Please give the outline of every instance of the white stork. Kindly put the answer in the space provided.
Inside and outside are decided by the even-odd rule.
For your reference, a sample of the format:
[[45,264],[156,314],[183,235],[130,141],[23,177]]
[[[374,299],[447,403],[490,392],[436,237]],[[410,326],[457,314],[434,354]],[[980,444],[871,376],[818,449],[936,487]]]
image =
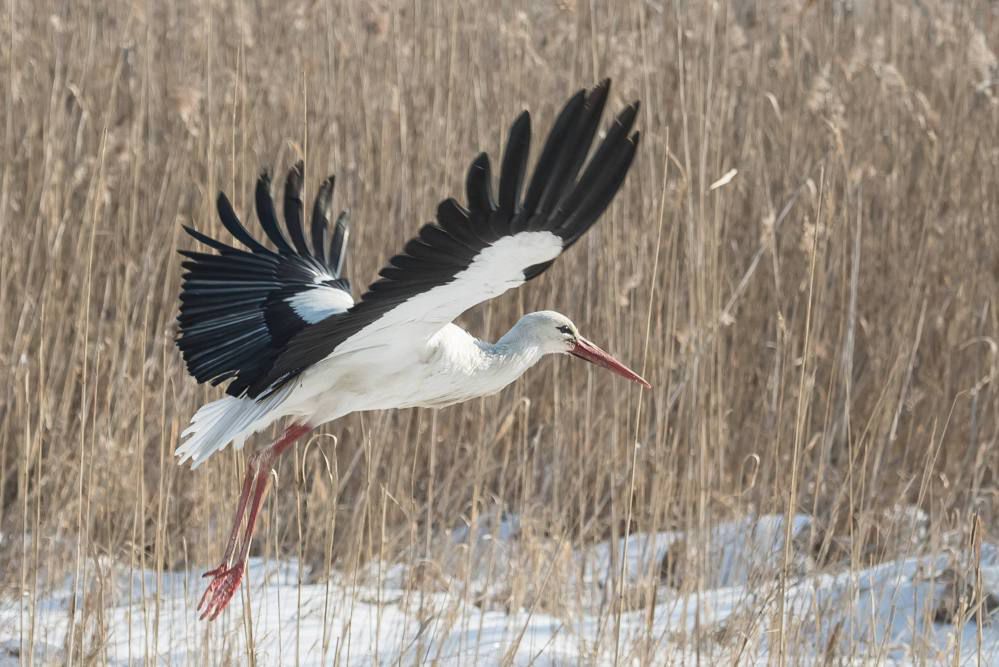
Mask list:
[[619,190],[635,155],[640,133],[631,131],[639,106],[637,102],[623,109],[590,159],[586,162],[610,88],[608,79],[588,91],[578,91],[561,110],[545,143],[523,196],[531,131],[530,116],[525,110],[511,126],[500,170],[498,198],[493,195],[489,159],[483,152],[472,163],[467,176],[467,207],[450,198],[438,205],[436,222],[425,225],[380,272],[380,277],[356,303],[341,272],[347,235],[346,216],[341,212],[328,239],[333,176],[322,182],[313,207],[309,240],[303,230],[302,163],[293,166],[285,183],[283,210],[288,237],[280,229],[266,172],[258,180],[255,199],[257,217],[274,250],[255,240],[241,223],[223,192],[216,203],[222,224],[246,249],[232,247],[186,226],[187,233],[217,253],[180,250],[185,259],[177,342],[190,373],[199,382],[228,383],[227,396],[199,408],[175,454],[195,467],[231,442],[240,448],[246,437],[285,417],[290,424],[278,440],[250,457],[222,564],[204,575],[213,577],[198,606],[202,618],[215,619],[231,600],[242,578],[257,517],[275,460],[297,440],[322,424],[356,411],[444,406],[499,392],[549,353],[572,354],[649,388],[645,380],[582,336],[567,317],[547,310],[526,315],[496,343],[482,342],[451,322],[461,313],[541,274],[592,226]]

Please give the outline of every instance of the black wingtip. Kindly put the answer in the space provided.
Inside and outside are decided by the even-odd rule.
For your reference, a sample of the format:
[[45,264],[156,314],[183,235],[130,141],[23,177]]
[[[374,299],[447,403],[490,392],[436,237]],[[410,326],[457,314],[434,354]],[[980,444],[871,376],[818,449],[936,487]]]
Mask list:
[[566,141],[576,133],[578,119],[586,104],[586,91],[582,89],[571,96],[557,116],[534,167],[534,174],[530,181],[523,203],[523,209],[532,214],[547,208],[557,198],[554,192],[564,180],[554,177],[565,171],[564,167],[567,160],[571,159],[567,153],[575,152],[576,146],[572,146],[572,151],[566,149]]
[[291,166],[286,177],[286,187],[293,186],[300,192],[304,178],[304,161],[299,160]]
[[343,209],[334,224],[334,229],[327,256],[329,265],[335,277],[340,278],[343,272],[343,268],[346,256],[346,245],[349,234],[349,217],[350,213],[349,209]]
[[619,113],[615,119],[615,123],[629,130],[634,123],[640,107],[640,101],[636,101],[626,107]]
[[329,224],[329,212],[335,181],[334,175],[329,175],[321,184],[314,201],[311,222],[311,233],[314,257],[322,264],[326,264],[327,258],[326,248],[325,248]]
[[515,120],[509,131],[507,142],[504,150],[500,175],[498,209],[509,216],[517,211],[519,198],[526,172],[527,160],[530,148],[531,136],[531,121],[530,114],[524,110]]
[[301,197],[304,178],[304,162],[299,160],[290,168],[285,180],[284,201],[283,205],[286,228],[298,254],[309,257],[310,253],[305,236],[303,226],[303,203]]
[[590,95],[592,96],[600,93],[605,95],[610,91],[612,81],[610,77],[606,77],[593,86],[590,90]]
[[610,79],[605,80],[592,88],[587,96],[586,104],[588,108],[595,109],[599,121],[599,115],[602,115],[603,109],[609,96],[610,86]]
[[198,242],[221,252],[234,250],[235,249],[202,233],[190,226],[182,225],[183,230]]
[[466,193],[469,209],[475,211],[491,211],[495,206],[492,194],[491,181],[491,167],[488,155],[483,151],[474,159],[469,168],[466,179]]
[[490,166],[490,161],[487,153],[481,151],[472,162],[471,165],[472,168],[484,170],[489,170]]
[[258,221],[268,237],[281,253],[293,253],[292,248],[281,233],[270,190],[271,179],[268,170],[264,169],[259,176],[255,192],[255,202]]
[[529,111],[525,109],[519,114],[511,125],[510,132],[511,135],[518,131],[522,131],[525,124],[529,127],[531,122],[531,116]]

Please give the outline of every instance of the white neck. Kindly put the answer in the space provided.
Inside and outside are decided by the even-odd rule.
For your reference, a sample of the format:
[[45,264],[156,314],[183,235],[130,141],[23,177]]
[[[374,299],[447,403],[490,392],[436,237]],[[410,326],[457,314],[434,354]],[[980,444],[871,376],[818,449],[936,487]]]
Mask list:
[[488,393],[496,392],[513,382],[540,360],[544,353],[540,346],[530,340],[514,327],[494,344],[478,340],[478,346],[481,351],[483,364],[479,371],[485,382],[489,384]]
[[431,355],[428,362],[437,368],[431,373],[433,378],[432,382],[440,385],[440,394],[434,397],[435,391],[429,391],[432,396],[413,404],[428,407],[447,405],[472,398],[494,394],[513,382],[534,365],[547,353],[555,350],[545,349],[544,343],[537,335],[536,328],[522,320],[495,343],[491,343],[477,339],[461,328],[453,324],[446,325],[434,338],[430,345]]

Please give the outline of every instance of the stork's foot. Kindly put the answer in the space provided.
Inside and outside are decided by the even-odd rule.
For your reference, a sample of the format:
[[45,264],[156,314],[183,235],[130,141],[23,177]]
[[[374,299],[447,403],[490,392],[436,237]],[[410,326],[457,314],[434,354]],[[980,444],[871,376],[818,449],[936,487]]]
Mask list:
[[241,562],[229,567],[224,563],[214,569],[207,572],[202,576],[212,578],[200,601],[197,609],[201,613],[200,620],[215,620],[229,603],[238,589],[245,570],[245,563]]
[[[309,432],[312,427],[302,424],[294,424],[287,428],[283,436],[271,445],[252,457],[247,465],[243,486],[226,549],[221,564],[214,569],[204,573],[204,577],[212,578],[197,607],[201,620],[215,620],[227,606],[238,589],[244,575],[246,563],[260,508],[268,487],[270,473],[277,458],[298,439]],[[246,509],[250,510],[241,539],[240,530]]]

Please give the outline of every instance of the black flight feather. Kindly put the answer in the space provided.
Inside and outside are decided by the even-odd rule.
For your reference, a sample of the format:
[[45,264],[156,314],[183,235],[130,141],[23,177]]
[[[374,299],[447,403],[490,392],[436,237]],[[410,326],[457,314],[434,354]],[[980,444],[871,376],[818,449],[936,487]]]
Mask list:
[[303,222],[303,205],[301,197],[304,169],[304,163],[300,160],[289,170],[285,183],[283,206],[286,227],[297,254],[306,257],[310,256],[310,251],[304,235]]
[[258,179],[255,191],[255,201],[258,220],[266,235],[282,254],[293,254],[294,252],[281,232],[270,191],[270,176],[265,170]]
[[517,212],[518,204],[525,173],[531,138],[531,126],[529,113],[525,111],[520,114],[511,127],[503,157],[500,179],[498,208],[500,212],[506,215],[512,215]]
[[[606,166],[611,158],[611,154],[619,151],[622,145],[626,141],[635,121],[639,106],[637,102],[623,110],[616,118],[600,146],[594,154],[587,168],[584,172],[570,197],[574,197],[584,194],[594,186],[594,180],[607,172]],[[565,208],[572,209],[572,203],[567,203]]]
[[587,98],[582,112],[577,121],[576,135],[566,155],[567,160],[563,179],[564,183],[571,183],[575,181],[581,167],[585,160],[599,126],[599,122],[608,96],[610,83],[609,79],[605,79],[593,89]]
[[311,222],[311,230],[313,245],[313,256],[321,263],[326,264],[326,239],[329,227],[330,208],[335,180],[333,175],[324,180],[316,196],[313,208]]
[[183,228],[189,235],[215,252],[180,250],[184,270],[176,342],[183,355],[189,371],[199,382],[219,383],[231,381],[226,392],[236,396],[244,395],[251,382],[269,369],[287,341],[307,326],[291,304],[296,296],[307,291],[337,289],[349,292],[349,285],[338,276],[345,255],[346,227],[344,221],[338,219],[336,232],[330,246],[329,265],[324,250],[333,182],[332,176],[321,185],[313,210],[311,249],[303,229],[301,193],[303,168],[300,163],[292,167],[285,185],[284,210],[285,224],[293,245],[288,243],[281,231],[269,190],[269,179],[265,172],[257,182],[255,202],[260,226],[278,251],[272,250],[255,239],[240,221],[226,196],[220,193],[217,199],[218,216],[227,230],[246,250],[230,246],[190,227]]
[[466,188],[469,210],[474,211],[490,211],[495,207],[491,187],[491,173],[488,155],[481,152],[472,163],[469,168],[466,180]]
[[229,200],[224,193],[220,192],[217,198],[216,204],[217,210],[220,220],[232,236],[238,240],[253,252],[264,253],[270,252],[265,247],[254,239],[240,222],[233,209]]
[[346,256],[345,247],[349,234],[348,220],[349,216],[348,211],[344,210],[339,215],[335,224],[334,233],[330,245],[328,264],[336,277],[342,276],[343,263]]
[[565,105],[556,120],[550,132],[534,170],[523,205],[524,210],[530,214],[536,213],[540,201],[552,177],[554,168],[560,154],[565,149],[565,140],[577,113],[585,102],[585,91],[580,90]]
[[613,167],[618,170],[609,180],[604,187],[582,203],[578,212],[567,221],[572,230],[571,235],[564,235],[565,243],[564,247],[568,248],[580,238],[608,207],[622,184],[635,155],[641,135],[637,131],[629,141],[622,157]]

